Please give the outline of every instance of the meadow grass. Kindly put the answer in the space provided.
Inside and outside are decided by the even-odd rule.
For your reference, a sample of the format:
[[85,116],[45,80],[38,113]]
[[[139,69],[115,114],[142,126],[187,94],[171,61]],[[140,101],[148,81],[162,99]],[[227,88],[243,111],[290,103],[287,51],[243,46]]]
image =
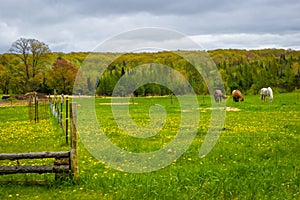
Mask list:
[[[237,111],[226,111],[226,118],[223,130],[217,143],[211,152],[204,158],[197,157],[209,126],[211,112],[209,108],[211,104],[208,96],[198,96],[200,108],[200,121],[197,134],[191,146],[181,157],[162,169],[147,173],[129,173],[116,170],[95,159],[85,148],[83,143],[79,141],[79,183],[74,183],[73,181],[53,182],[54,178],[51,174],[41,175],[27,174],[5,175],[0,176],[0,199],[7,199],[300,199],[300,159],[300,94],[296,93],[276,94],[273,102],[261,102],[258,95],[245,96],[245,102],[235,103],[230,99],[226,101],[226,106],[240,109]],[[164,128],[159,134],[147,139],[139,139],[129,136],[119,128],[113,118],[110,106],[104,104],[110,102],[110,98],[97,98],[95,103],[96,113],[101,126],[110,140],[124,150],[135,152],[149,152],[159,149],[171,141],[176,133],[179,121],[178,115],[180,108],[176,100],[171,104],[169,97],[155,97],[151,98],[135,98],[135,104],[129,106],[131,116],[138,125],[149,125],[149,108],[153,105],[158,104],[163,105],[168,114]],[[64,136],[51,117],[36,124],[28,121],[26,107],[0,107],[0,152],[49,151],[68,150],[64,140]],[[33,180],[40,179],[50,181],[46,184],[24,183],[20,184],[16,180]],[[17,164],[6,161],[7,166]],[[44,162],[38,160],[38,164]]]

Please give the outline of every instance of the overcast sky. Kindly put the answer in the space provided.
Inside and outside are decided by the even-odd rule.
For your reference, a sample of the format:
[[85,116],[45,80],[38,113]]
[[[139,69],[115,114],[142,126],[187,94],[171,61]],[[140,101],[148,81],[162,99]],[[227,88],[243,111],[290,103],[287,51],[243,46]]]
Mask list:
[[0,0],[0,53],[7,52],[13,42],[21,37],[37,39],[48,44],[51,50],[56,52],[87,51],[92,51],[97,45],[111,37],[130,30],[147,27],[157,27],[170,29],[185,34],[205,49],[228,48],[253,49],[270,48],[285,48],[300,49],[300,0],[249,0],[245,1],[237,0],[124,0],[85,0],[81,1],[69,0]]

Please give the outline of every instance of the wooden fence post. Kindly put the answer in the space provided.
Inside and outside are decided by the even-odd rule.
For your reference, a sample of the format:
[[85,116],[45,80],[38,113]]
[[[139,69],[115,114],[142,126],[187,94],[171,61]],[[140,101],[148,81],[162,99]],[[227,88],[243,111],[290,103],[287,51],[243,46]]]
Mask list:
[[33,97],[34,107],[34,121],[36,124],[37,120],[37,114],[36,109],[37,111],[36,97]]
[[73,102],[70,105],[70,112],[71,138],[70,157],[70,166],[72,175],[75,181],[76,180],[78,179],[78,156],[77,137],[77,131],[76,127],[77,113],[76,114],[77,103]]
[[64,127],[66,127],[65,131],[66,137],[66,142],[68,145],[68,130],[69,116],[69,112],[68,114],[69,110],[68,108],[69,106],[69,98],[70,97],[66,96],[66,126]]

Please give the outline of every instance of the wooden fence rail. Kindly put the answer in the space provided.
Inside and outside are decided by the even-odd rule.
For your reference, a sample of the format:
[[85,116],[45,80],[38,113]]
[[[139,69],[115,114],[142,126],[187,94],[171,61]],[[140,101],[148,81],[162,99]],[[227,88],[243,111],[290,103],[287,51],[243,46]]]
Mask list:
[[30,159],[47,158],[66,158],[70,157],[70,152],[68,151],[64,151],[66,152],[37,152],[19,153],[6,153],[0,154],[0,160],[11,160],[26,159]]
[[47,173],[54,173],[58,175],[59,174],[68,174],[70,169],[68,165],[42,165],[40,166],[1,166],[0,169],[0,175],[7,174],[26,173],[40,173],[38,174]]
[[26,153],[8,153],[0,154],[0,160],[18,160],[18,161],[22,159],[37,159],[54,158],[54,165],[50,165],[30,166],[0,166],[0,175],[6,174],[27,173],[55,173],[56,177],[62,177],[61,173],[62,174],[67,174],[70,172],[71,168],[70,156],[70,152],[30,152]]
[[0,166],[0,175],[6,174],[27,173],[40,173],[38,174],[47,173],[55,173],[55,179],[65,177],[65,175],[69,175],[77,181],[78,175],[78,164],[77,142],[76,119],[76,103],[72,103],[70,106],[70,121],[71,129],[70,133],[71,137],[70,151],[54,152],[37,152],[15,153],[0,153],[0,160],[11,160],[32,159],[39,159],[54,158],[54,165],[25,166]]

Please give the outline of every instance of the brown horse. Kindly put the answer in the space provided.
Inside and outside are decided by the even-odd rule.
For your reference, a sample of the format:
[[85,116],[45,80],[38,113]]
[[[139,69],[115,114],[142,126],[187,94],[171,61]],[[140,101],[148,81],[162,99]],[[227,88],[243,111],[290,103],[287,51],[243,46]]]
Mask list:
[[227,99],[226,95],[223,94],[221,90],[216,90],[215,89],[214,96],[216,103],[218,103],[222,101],[222,99]]
[[242,94],[239,90],[233,90],[232,93],[233,101],[235,102],[244,101],[244,98]]

